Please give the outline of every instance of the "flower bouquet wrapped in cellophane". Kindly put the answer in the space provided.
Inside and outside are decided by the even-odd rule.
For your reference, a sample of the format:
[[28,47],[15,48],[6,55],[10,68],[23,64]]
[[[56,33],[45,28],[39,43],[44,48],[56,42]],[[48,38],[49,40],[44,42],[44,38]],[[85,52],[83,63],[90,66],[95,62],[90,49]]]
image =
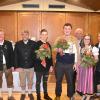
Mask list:
[[[70,45],[68,43],[65,39],[60,39],[55,43],[54,48],[55,49],[56,49],[61,53],[59,54],[63,55],[63,51],[69,48]],[[59,50],[60,50],[61,51],[59,51]]]
[[84,67],[94,67],[96,63],[96,61],[91,51],[85,51],[82,55],[82,59],[81,66]]
[[37,55],[37,59],[38,57],[41,61],[41,64],[45,67],[46,67],[46,63],[45,59],[47,58],[51,58],[51,52],[48,44],[46,43],[42,45],[41,45],[39,49],[35,51]]

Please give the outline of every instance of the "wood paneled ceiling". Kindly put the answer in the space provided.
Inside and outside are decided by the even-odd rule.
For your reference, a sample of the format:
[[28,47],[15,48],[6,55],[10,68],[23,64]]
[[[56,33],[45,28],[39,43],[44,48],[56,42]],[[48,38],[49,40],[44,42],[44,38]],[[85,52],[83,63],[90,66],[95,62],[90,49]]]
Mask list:
[[18,3],[19,2],[28,1],[30,0],[0,0],[0,6],[8,5]]
[[56,0],[59,1],[67,3],[81,7],[89,9],[96,11],[100,10],[100,0]]

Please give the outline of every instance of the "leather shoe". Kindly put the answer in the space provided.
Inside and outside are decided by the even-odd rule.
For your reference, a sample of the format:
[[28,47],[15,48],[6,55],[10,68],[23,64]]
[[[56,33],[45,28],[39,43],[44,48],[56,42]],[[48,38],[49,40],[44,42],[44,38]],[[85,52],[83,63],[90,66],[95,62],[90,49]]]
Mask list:
[[14,100],[16,99],[12,96],[8,97],[8,100]]
[[0,97],[0,100],[3,100],[3,97]]
[[20,100],[25,100],[25,96],[27,96],[25,94],[21,94]]
[[34,98],[33,94],[28,94],[28,97],[31,99],[29,100],[34,100]]
[[60,100],[60,96],[57,96],[53,99],[56,100]]

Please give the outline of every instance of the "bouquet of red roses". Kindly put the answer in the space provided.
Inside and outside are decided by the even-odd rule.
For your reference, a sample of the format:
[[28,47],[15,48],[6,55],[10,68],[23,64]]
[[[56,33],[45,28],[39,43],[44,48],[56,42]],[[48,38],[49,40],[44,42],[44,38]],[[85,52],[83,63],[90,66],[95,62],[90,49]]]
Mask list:
[[45,58],[51,58],[51,52],[48,44],[46,43],[44,44],[42,44],[39,49],[35,51],[37,55],[37,58],[40,58],[41,62],[41,64],[45,67],[46,67],[46,63]]
[[95,66],[96,62],[96,60],[95,60],[91,51],[85,51],[82,56],[84,57],[82,57],[82,61],[81,65],[84,67]]

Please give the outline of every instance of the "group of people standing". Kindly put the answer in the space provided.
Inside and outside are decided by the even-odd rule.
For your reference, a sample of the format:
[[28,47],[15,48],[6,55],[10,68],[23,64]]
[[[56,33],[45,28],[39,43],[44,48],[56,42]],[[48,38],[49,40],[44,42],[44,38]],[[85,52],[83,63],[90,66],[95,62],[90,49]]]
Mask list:
[[[57,41],[62,38],[66,40],[69,44],[69,48],[65,50],[61,49],[62,48],[57,48],[56,64],[55,66],[56,72],[55,70],[56,78],[56,87],[55,91],[56,95],[55,100],[60,100],[60,98],[62,90],[62,80],[65,73],[65,75],[67,83],[67,95],[70,99],[71,100],[75,100],[75,92],[79,93],[82,97],[82,100],[93,100],[96,98],[100,99],[100,93],[99,96],[95,95],[91,95],[94,93],[99,92],[99,91],[94,91],[97,90],[97,88],[96,86],[100,84],[100,68],[99,63],[100,63],[99,59],[100,53],[98,44],[97,44],[93,46],[91,36],[88,34],[83,34],[83,30],[81,28],[77,28],[75,31],[75,37],[71,35],[72,27],[73,26],[69,23],[66,23],[63,28],[64,32],[64,34],[63,36],[58,38]],[[99,39],[100,34],[98,34],[98,41]],[[61,52],[65,53],[63,54],[65,55],[61,55]],[[100,87],[99,89],[100,91]]]
[[[44,95],[44,99],[48,100],[52,100],[51,97],[49,97],[47,89],[47,82],[49,73],[49,69],[53,70],[52,69],[53,64],[52,57],[49,60],[47,57],[46,62],[46,66],[44,67],[41,63],[41,61],[38,57],[37,59],[36,53],[35,51],[39,49],[39,47],[43,44],[47,44],[49,46],[50,50],[51,53],[51,45],[47,42],[48,34],[47,30],[43,29],[40,33],[40,40],[36,42],[29,39],[29,32],[27,31],[25,31],[21,33],[22,38],[23,39],[15,43],[14,50],[10,41],[4,40],[4,31],[2,30],[0,30],[0,100],[3,100],[2,91],[2,76],[4,72],[5,74],[7,83],[8,91],[8,100],[15,100],[14,96],[12,95],[13,87],[13,75],[12,73],[14,70],[19,72],[19,76],[21,89],[21,95],[20,100],[25,100],[26,94],[26,85],[29,87],[28,88],[28,98],[29,96],[30,100],[34,100],[34,95],[33,97],[32,90],[33,82],[34,72],[36,72],[36,86],[37,100],[41,100],[40,89],[40,85],[42,77],[43,77],[43,83]],[[26,83],[26,79],[27,80],[27,84]]]
[[[12,73],[14,70],[19,72],[20,85],[22,90],[20,100],[25,100],[26,92],[26,86],[27,85],[28,85],[28,95],[30,99],[30,100],[34,100],[34,97],[32,93],[33,80],[34,72],[36,73],[36,88],[37,100],[41,100],[40,87],[41,79],[43,83],[43,85],[44,99],[48,100],[52,100],[52,99],[48,94],[47,88],[47,84],[49,73],[49,71],[53,72],[53,68],[54,69],[56,80],[56,84],[55,93],[56,97],[53,99],[58,100],[60,100],[61,95],[62,91],[62,82],[64,74],[67,82],[67,96],[68,96],[70,100],[75,100],[74,94],[77,92],[82,95],[82,100],[88,100],[86,99],[94,100],[94,97],[98,97],[100,98],[96,93],[100,91],[100,85],[99,87],[100,81],[100,48],[100,34],[98,34],[98,40],[99,42],[94,46],[93,46],[91,38],[91,36],[87,34],[85,35],[83,34],[83,30],[79,28],[75,30],[75,36],[71,35],[72,29],[72,25],[69,23],[65,23],[63,27],[63,30],[64,34],[56,39],[55,44],[61,39],[63,39],[67,41],[69,46],[68,49],[63,50],[62,48],[55,48],[56,54],[55,69],[53,66],[52,51],[52,47],[48,41],[48,32],[45,28],[40,31],[40,39],[37,41],[32,41],[29,37],[29,32],[25,31],[21,33],[22,38],[23,39],[15,43],[14,50],[11,43],[11,42],[8,41],[4,39],[4,31],[0,29],[0,100],[3,100],[2,93],[2,76],[4,72],[5,74],[7,83],[8,91],[8,100],[15,100],[15,99],[12,94],[13,88],[13,77]],[[48,48],[49,48],[50,53],[50,57],[46,57],[44,63],[38,56],[37,58],[36,50],[39,50],[45,43]],[[96,64],[94,65],[90,64],[88,65],[84,64],[83,66],[82,62],[84,55],[88,55],[92,56]],[[27,78],[27,83],[28,84],[26,84],[26,80]],[[94,92],[95,94],[96,95],[92,95]]]

